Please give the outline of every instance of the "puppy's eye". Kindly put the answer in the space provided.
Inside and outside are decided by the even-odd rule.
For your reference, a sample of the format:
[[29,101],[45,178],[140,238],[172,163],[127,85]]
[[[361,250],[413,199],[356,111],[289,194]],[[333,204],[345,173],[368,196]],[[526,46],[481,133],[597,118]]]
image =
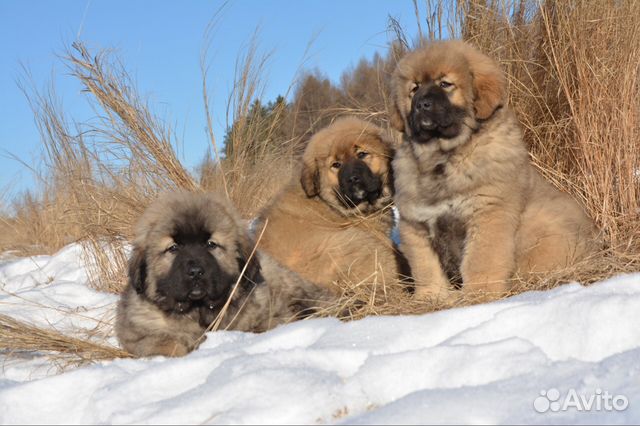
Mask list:
[[440,88],[445,89],[447,89],[453,87],[453,84],[449,82],[445,81],[441,81],[439,84]]
[[214,249],[219,247],[219,245],[213,241],[212,240],[208,240],[206,244],[207,248],[210,249]]
[[410,90],[410,96],[414,95],[418,90],[420,88],[420,84],[416,82],[414,82]]
[[369,154],[369,153],[365,151],[361,151],[357,153],[357,157],[358,159],[362,159],[366,158]]
[[341,167],[342,163],[337,161],[332,163],[331,167],[335,169],[339,169]]
[[177,244],[174,244],[170,246],[165,250],[165,252],[174,253],[178,251],[179,247]]

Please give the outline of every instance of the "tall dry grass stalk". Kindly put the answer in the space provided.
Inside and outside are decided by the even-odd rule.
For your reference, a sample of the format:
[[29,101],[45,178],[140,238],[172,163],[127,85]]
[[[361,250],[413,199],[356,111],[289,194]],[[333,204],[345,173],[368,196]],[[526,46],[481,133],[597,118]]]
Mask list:
[[551,162],[549,157],[560,158],[551,164],[569,176],[588,209],[603,228],[613,245],[625,244],[629,230],[636,232],[640,213],[640,79],[640,29],[637,24],[640,17],[640,7],[633,1],[617,2],[580,2],[572,7],[560,4],[555,7],[547,6],[540,10],[540,27],[548,45],[545,58],[557,80],[568,123],[568,140],[555,149],[565,149],[567,154],[549,156],[540,160]]
[[296,84],[298,76],[302,74],[302,66],[306,63],[314,38],[309,41],[301,59],[293,81],[284,91],[281,102],[275,102],[273,108],[268,115],[255,113],[255,105],[262,100],[268,65],[273,52],[261,54],[259,50],[259,31],[256,31],[236,60],[234,68],[234,82],[232,92],[228,99],[226,113],[226,123],[229,130],[224,141],[224,152],[220,152],[212,127],[212,118],[207,83],[209,68],[206,57],[210,40],[207,36],[200,61],[203,78],[203,98],[208,127],[207,131],[215,157],[205,158],[201,172],[201,182],[204,188],[220,190],[222,188],[243,216],[252,217],[269,201],[292,176],[298,155],[301,151],[302,139],[301,135],[282,133],[282,126],[285,121],[296,120],[296,111],[290,111],[286,101]]
[[534,162],[555,185],[578,198],[605,232],[608,242],[614,247],[626,247],[637,232],[640,215],[640,102],[640,29],[636,24],[640,18],[640,8],[635,1],[590,1],[544,2],[517,0],[499,2],[467,1],[458,3],[456,17],[461,36],[500,60],[509,77],[511,101],[525,130],[525,138],[530,148]]
[[192,190],[197,188],[197,184],[178,159],[175,153],[171,129],[162,124],[161,120],[151,114],[147,105],[142,102],[125,70],[115,62],[110,62],[104,51],[92,57],[83,44],[73,43],[74,52],[70,52],[67,59],[72,75],[78,79],[99,104],[107,115],[102,120],[101,126],[93,129],[96,134],[104,137],[116,158],[117,154],[112,147],[123,148],[126,153],[124,159],[128,161],[127,169],[147,181],[142,181],[139,185],[154,188],[170,188],[175,186]]
[[285,142],[277,144],[268,144],[272,139],[272,135],[284,111],[284,104],[276,105],[273,116],[265,117],[259,114],[250,114],[251,108],[255,101],[262,98],[265,83],[261,77],[265,72],[271,53],[260,55],[258,51],[257,32],[248,44],[245,54],[238,57],[235,64],[235,75],[233,89],[228,101],[226,113],[227,124],[230,129],[225,146],[224,158],[218,157],[216,162],[218,175],[223,179],[229,197],[245,217],[256,213],[257,207],[267,202],[288,176],[292,166],[292,156]]

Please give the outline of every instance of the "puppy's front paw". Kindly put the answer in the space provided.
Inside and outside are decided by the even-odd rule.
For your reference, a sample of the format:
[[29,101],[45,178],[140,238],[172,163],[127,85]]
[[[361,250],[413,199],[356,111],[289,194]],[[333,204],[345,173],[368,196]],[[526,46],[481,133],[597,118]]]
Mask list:
[[416,281],[415,286],[414,299],[438,303],[447,300],[450,296],[451,290],[449,290],[449,283],[445,280],[436,279],[427,284]]

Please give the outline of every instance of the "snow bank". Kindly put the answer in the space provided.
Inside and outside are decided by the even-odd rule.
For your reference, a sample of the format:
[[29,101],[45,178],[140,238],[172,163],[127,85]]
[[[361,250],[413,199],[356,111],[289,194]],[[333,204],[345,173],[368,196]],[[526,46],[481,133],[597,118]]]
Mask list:
[[0,263],[0,312],[39,325],[52,325],[61,331],[82,328],[90,329],[97,327],[103,322],[111,322],[117,295],[98,292],[88,287],[88,274],[82,260],[83,256],[82,246],[76,244],[68,246],[53,256],[36,256]]
[[[388,423],[638,423],[640,417],[640,274],[622,276],[585,288],[573,283],[547,292],[530,292],[499,302],[417,316],[373,317],[345,324],[331,318],[296,322],[259,335],[236,332],[212,332],[198,350],[180,359],[156,358],[105,362],[61,374],[26,374],[26,370],[42,364],[42,359],[6,362],[0,381],[0,423],[340,423],[357,424]],[[88,290],[78,247],[72,245],[53,257],[22,259],[0,264],[0,284],[7,294],[0,295],[0,311],[33,322],[79,327],[95,326],[114,310],[115,297]],[[62,311],[82,312],[81,318],[70,318],[59,309],[44,309],[42,305],[62,306]]]

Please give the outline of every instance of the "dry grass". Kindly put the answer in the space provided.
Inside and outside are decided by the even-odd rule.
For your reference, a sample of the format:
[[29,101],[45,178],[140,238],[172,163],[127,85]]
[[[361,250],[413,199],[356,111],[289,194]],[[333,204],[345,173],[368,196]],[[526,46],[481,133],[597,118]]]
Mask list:
[[132,355],[118,348],[104,344],[95,343],[89,339],[73,337],[51,328],[38,327],[15,319],[5,315],[0,315],[0,345],[3,349],[0,354],[7,357],[16,356],[23,352],[38,353],[48,358],[62,369],[78,366],[103,360],[108,360],[116,358],[128,358]]
[[542,291],[551,289],[570,282],[576,282],[585,285],[601,281],[619,274],[638,272],[640,268],[640,250],[637,246],[633,249],[619,248],[623,251],[610,248],[605,249],[591,257],[564,270],[551,273],[542,274],[524,279],[517,277],[513,278],[511,290],[506,294],[494,294],[487,292],[472,294],[465,294],[461,292],[454,292],[447,300],[427,301],[417,300],[412,297],[410,285],[400,282],[386,284],[378,283],[373,279],[357,283],[349,282],[342,282],[343,293],[340,299],[320,313],[320,316],[335,316],[344,320],[356,320],[372,315],[397,315],[422,314],[441,310],[478,304],[506,298],[528,291]]
[[[0,249],[26,254],[55,251],[69,242],[83,241],[94,263],[95,288],[117,292],[123,287],[126,261],[123,240],[130,237],[132,224],[149,201],[160,191],[176,187],[225,192],[245,217],[252,217],[290,178],[309,131],[343,113],[356,114],[384,125],[389,73],[407,48],[447,34],[464,38],[500,61],[509,79],[510,103],[521,121],[534,164],[557,186],[580,200],[602,229],[608,246],[600,255],[560,273],[516,281],[513,294],[532,289],[546,289],[574,280],[587,284],[621,273],[640,271],[640,102],[640,8],[633,0],[607,1],[462,0],[451,2],[432,0],[422,4],[414,0],[413,9],[420,24],[418,38],[413,44],[395,20],[389,20],[392,39],[387,57],[369,66],[364,63],[351,73],[361,79],[342,78],[344,96],[320,78],[309,77],[297,89],[310,90],[310,97],[298,96],[291,105],[277,104],[270,115],[252,114],[252,106],[262,93],[264,69],[271,54],[259,55],[256,35],[235,65],[236,77],[227,112],[228,122],[233,124],[224,153],[219,153],[211,124],[207,83],[206,46],[202,56],[203,94],[213,155],[204,159],[196,179],[180,164],[174,151],[175,137],[137,93],[122,64],[104,51],[92,56],[82,44],[76,44],[66,59],[72,75],[81,81],[99,113],[99,120],[71,128],[53,92],[27,91],[46,149],[46,167],[40,196],[27,195],[13,206],[14,216],[0,219]],[[343,283],[345,290],[340,302],[324,313],[354,319],[368,315],[419,313],[482,302],[493,295],[455,299],[432,305],[414,301],[401,283],[379,284],[373,278],[362,283]],[[40,348],[54,348],[55,333],[48,344],[44,333]]]
[[[201,168],[201,184],[205,190],[224,191],[244,217],[253,217],[280,189],[292,176],[302,141],[300,135],[283,132],[282,125],[285,121],[297,119],[288,111],[286,102],[277,102],[269,115],[255,113],[255,104],[261,100],[264,87],[262,76],[266,74],[266,68],[272,53],[260,54],[258,47],[258,31],[247,44],[246,53],[239,56],[235,64],[235,74],[233,90],[228,101],[226,114],[230,129],[226,139],[224,157],[219,153],[212,127],[206,81],[207,81],[206,48],[201,59],[201,67],[203,71],[203,96],[208,125],[208,132],[214,156],[206,158]],[[284,92],[284,99],[288,96],[293,87],[293,82]],[[311,41],[300,62],[305,64]]]
[[637,101],[640,94],[640,30],[636,24],[640,18],[640,9],[634,1],[608,2],[575,1],[567,2],[545,2],[539,7],[536,2],[518,1],[500,3],[507,13],[500,13],[497,6],[487,8],[482,2],[472,1],[463,9],[460,27],[465,38],[501,61],[509,76],[511,101],[525,129],[525,139],[529,145],[535,163],[545,175],[561,189],[571,193],[583,203],[589,213],[599,224],[612,244],[617,245],[638,230],[640,193],[639,176],[640,160],[640,105]]

